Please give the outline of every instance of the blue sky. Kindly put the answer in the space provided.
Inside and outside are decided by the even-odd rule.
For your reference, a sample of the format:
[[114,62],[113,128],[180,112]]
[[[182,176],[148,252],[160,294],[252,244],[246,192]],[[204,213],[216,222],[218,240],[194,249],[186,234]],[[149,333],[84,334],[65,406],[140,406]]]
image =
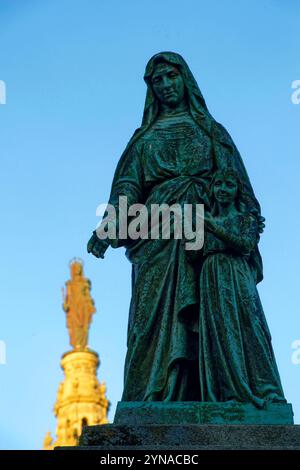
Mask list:
[[99,352],[101,360],[99,378],[106,381],[108,398],[112,404],[109,418],[112,422],[116,403],[121,398],[130,289],[130,266],[122,249],[109,251],[102,262],[86,254],[86,243],[97,222],[96,207],[107,200],[115,166],[133,131],[140,125],[146,89],[142,78],[146,62],[156,51],[169,50],[181,53],[190,65],[213,116],[228,129],[241,153],[266,220],[266,227],[260,246],[264,261],[265,280],[258,286],[273,339],[273,344],[287,400],[293,403],[296,423],[300,423],[300,366],[292,363],[292,342],[300,338],[300,274],[299,228],[300,172],[299,138],[300,106],[291,103],[292,82],[300,78],[300,33],[299,26],[300,4],[294,0],[218,0],[211,3],[200,0],[159,0],[147,1],[95,0],[0,0],[0,80],[6,81],[7,103],[0,106],[0,192],[1,224],[0,307],[0,339],[6,343],[7,365],[0,365],[0,449],[40,449],[46,430],[56,430],[52,409],[62,374],[59,364],[61,355],[69,348],[60,289],[69,276],[68,263],[75,255],[84,259],[86,276],[92,280],[92,292],[97,308],[90,335],[90,346]]

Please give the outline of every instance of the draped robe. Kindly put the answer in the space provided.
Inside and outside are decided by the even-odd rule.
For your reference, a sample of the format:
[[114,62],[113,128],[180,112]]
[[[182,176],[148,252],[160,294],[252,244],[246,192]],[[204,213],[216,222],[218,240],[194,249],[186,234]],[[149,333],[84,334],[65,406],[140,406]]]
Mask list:
[[[215,121],[208,111],[204,99],[192,74],[183,58],[177,54],[168,52],[158,54],[149,61],[144,78],[147,84],[147,92],[142,125],[134,134],[120,159],[114,177],[109,201],[116,209],[118,221],[119,196],[126,196],[128,205],[142,203],[150,210],[151,204],[204,204],[205,208],[210,208],[208,187],[216,171],[230,168],[236,171],[243,186],[243,200],[249,213],[259,222],[260,206],[256,199],[241,157],[229,134],[223,126]],[[122,239],[117,237],[109,243],[114,247],[125,246],[126,254],[132,265],[132,293],[128,323],[127,352],[125,359],[123,401],[158,401],[162,400],[199,401],[204,400],[203,378],[199,373],[199,359],[201,362],[201,332],[199,328],[199,320],[201,300],[200,275],[203,262],[203,249],[192,257],[185,248],[185,240],[172,238],[168,239]],[[161,61],[175,65],[183,76],[186,92],[187,111],[164,119],[160,116],[158,103],[151,86],[151,76],[156,64]],[[262,261],[256,244],[247,261],[254,284],[262,280]]]
[[[165,400],[199,400],[200,396],[198,358],[199,350],[198,334],[199,310],[199,275],[201,268],[201,253],[194,260],[185,248],[184,240],[176,239],[153,239],[134,240],[115,240],[114,246],[126,246],[126,254],[132,265],[132,295],[128,325],[127,353],[125,363],[123,400],[128,401]],[[209,209],[208,187],[214,172],[222,166],[238,167],[241,160],[231,153],[230,147],[223,146],[216,149],[217,145],[206,131],[196,123],[190,113],[186,112],[166,119],[157,119],[151,127],[136,141],[132,144],[118,165],[113,184],[109,202],[118,210],[119,196],[126,196],[129,206],[136,203],[143,203],[150,210],[152,204],[203,204]],[[247,173],[243,172],[244,182],[248,182]]]

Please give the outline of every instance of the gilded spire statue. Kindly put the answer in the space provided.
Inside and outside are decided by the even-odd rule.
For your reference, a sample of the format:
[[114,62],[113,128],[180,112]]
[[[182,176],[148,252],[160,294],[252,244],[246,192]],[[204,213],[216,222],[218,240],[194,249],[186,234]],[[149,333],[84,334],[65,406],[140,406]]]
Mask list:
[[73,260],[70,264],[71,278],[72,279],[66,282],[66,292],[63,291],[63,308],[66,313],[67,325],[69,332],[71,346],[76,350],[86,350],[88,341],[88,333],[93,314],[95,313],[95,309],[94,302],[90,294],[91,286],[91,281],[83,276],[83,264],[78,260]]
[[66,288],[63,292],[63,308],[66,313],[66,321],[70,339],[70,343],[73,349],[62,356],[61,365],[65,375],[64,380],[60,383],[54,408],[54,413],[57,419],[56,440],[52,439],[50,432],[45,435],[43,449],[50,450],[57,446],[76,446],[84,425],[107,424],[107,414],[109,407],[109,402],[106,398],[106,387],[105,382],[99,383],[97,376],[97,369],[100,364],[98,354],[88,348],[88,334],[92,316],[96,311],[91,294],[91,281],[84,277],[82,260],[75,259],[70,262],[71,279],[66,282]]

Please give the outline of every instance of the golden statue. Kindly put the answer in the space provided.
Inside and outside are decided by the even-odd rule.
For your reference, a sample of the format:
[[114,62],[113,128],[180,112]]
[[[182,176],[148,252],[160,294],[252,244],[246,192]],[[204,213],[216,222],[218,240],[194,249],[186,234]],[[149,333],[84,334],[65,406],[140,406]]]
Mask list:
[[83,266],[82,261],[78,259],[73,259],[70,264],[71,278],[72,279],[66,282],[66,293],[63,288],[63,308],[66,313],[67,326],[70,337],[70,343],[73,348],[77,350],[83,350],[87,349],[89,328],[95,309],[94,302],[90,294],[91,288],[91,281],[83,276]]
[[106,397],[106,382],[99,382],[97,376],[97,370],[100,364],[99,355],[95,352],[88,348],[88,334],[89,328],[95,308],[91,293],[91,282],[83,274],[83,265],[81,260],[75,259],[70,263],[71,279],[66,284],[66,291],[63,295],[64,299],[63,308],[67,315],[67,326],[70,337],[70,344],[74,349],[62,355],[61,364],[64,374],[64,379],[59,385],[56,402],[54,406],[54,413],[57,419],[56,435],[53,440],[49,432],[45,435],[43,446],[44,450],[50,450],[57,446],[76,446],[84,426],[108,423],[107,416],[110,404]]

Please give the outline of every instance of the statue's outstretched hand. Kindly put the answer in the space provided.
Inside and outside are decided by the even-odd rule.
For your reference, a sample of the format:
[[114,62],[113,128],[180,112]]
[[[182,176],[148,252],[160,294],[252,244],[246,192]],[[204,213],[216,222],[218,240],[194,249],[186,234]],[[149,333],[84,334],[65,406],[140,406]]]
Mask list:
[[98,258],[104,258],[104,254],[107,249],[109,245],[109,241],[106,239],[102,240],[98,238],[96,231],[94,231],[92,236],[89,241],[87,245],[87,249],[88,253],[91,253]]

